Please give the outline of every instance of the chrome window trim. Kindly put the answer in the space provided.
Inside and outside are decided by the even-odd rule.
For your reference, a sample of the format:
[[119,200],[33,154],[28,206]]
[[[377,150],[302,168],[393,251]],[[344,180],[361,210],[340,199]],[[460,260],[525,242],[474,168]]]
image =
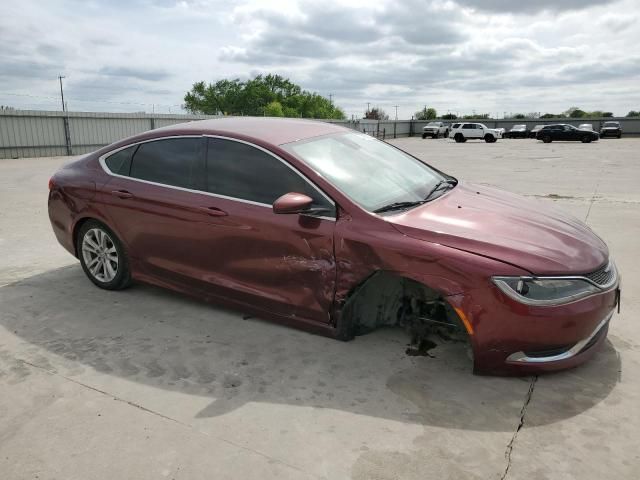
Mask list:
[[[111,176],[156,186],[225,199],[267,208],[272,209],[273,205],[234,197],[227,196],[205,191],[186,188],[137,178],[114,173],[108,167],[106,163],[106,159],[122,150],[135,146],[150,142],[173,139],[188,138],[218,138],[245,144],[260,150],[276,159],[289,168],[300,177],[328,201],[337,213],[336,203],[330,197],[298,170],[283,159],[272,152],[264,148],[247,141],[225,136],[202,134],[195,134],[191,135],[176,135],[153,138],[131,143],[108,152],[102,155],[98,159],[100,165],[104,172]],[[301,215],[327,220],[335,222],[338,218],[325,216],[307,215],[301,212]]]
[[616,265],[612,260],[608,260],[608,265],[613,271],[612,280],[606,284],[602,285],[598,284],[585,276],[579,275],[557,276],[522,276],[519,278],[530,280],[577,280],[584,281],[596,287],[600,291],[575,295],[556,300],[542,300],[528,299],[514,291],[506,284],[504,289],[498,285],[498,281],[503,284],[505,279],[513,280],[513,277],[495,276],[491,280],[500,290],[511,298],[523,304],[534,306],[554,306],[567,304],[590,296],[606,293],[618,287],[619,280],[619,276]]

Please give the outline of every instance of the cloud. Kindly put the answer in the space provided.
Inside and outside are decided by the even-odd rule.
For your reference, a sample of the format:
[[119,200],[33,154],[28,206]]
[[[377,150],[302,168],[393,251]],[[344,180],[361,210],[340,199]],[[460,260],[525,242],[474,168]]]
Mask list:
[[118,66],[107,66],[102,68],[97,72],[102,75],[120,77],[127,77],[147,81],[154,81],[154,82],[166,80],[171,76],[171,73],[163,69],[159,69],[144,67]]
[[591,7],[614,3],[615,0],[510,0],[455,0],[459,5],[473,8],[478,11],[487,12],[522,14],[527,14],[536,13],[544,11],[553,11],[557,12],[581,10]]
[[315,0],[116,0],[112,2],[63,0],[52,2],[26,0],[5,3],[0,23],[0,103],[23,108],[59,108],[57,75],[65,75],[65,95],[71,108],[110,111],[175,111],[194,82],[247,77],[260,73],[279,73],[311,91],[332,96],[349,114],[360,116],[368,103],[390,110],[398,104],[400,117],[408,117],[426,103],[443,111],[562,111],[574,104],[586,109],[606,109],[621,114],[640,107],[640,59],[631,46],[640,44],[640,6],[636,0],[544,0],[520,2],[512,0],[377,0]]

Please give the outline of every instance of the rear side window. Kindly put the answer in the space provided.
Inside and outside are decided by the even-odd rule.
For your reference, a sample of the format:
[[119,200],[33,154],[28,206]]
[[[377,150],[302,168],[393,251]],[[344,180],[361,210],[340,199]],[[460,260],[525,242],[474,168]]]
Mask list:
[[112,173],[119,175],[128,176],[130,171],[132,156],[138,146],[135,145],[116,152],[105,159],[105,164]]
[[208,190],[213,193],[239,199],[270,205],[278,198],[287,193],[293,192],[306,194],[314,200],[312,207],[328,208],[333,212],[333,205],[303,178],[277,158],[257,148],[243,143],[223,139],[211,138],[208,145],[207,164],[207,176]]
[[463,124],[462,128],[465,129],[473,129],[476,127],[472,124]]
[[133,156],[130,173],[131,177],[172,186],[200,190],[204,190],[204,140],[200,137],[197,138],[175,138],[141,143]]
[[461,124],[460,123],[456,123],[454,124],[453,124],[452,128],[456,129],[460,127]]

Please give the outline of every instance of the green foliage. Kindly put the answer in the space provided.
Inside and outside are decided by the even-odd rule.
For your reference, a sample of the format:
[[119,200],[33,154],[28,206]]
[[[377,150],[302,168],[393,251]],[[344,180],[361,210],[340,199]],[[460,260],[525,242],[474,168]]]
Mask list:
[[265,106],[264,111],[264,116],[275,117],[283,117],[284,113],[282,105],[277,101],[273,101]]
[[449,114],[442,115],[442,117],[441,118],[445,120],[454,120],[458,118],[457,115],[456,115],[452,113],[447,113]]
[[515,114],[512,118],[517,119],[525,119],[526,117],[525,115],[521,113],[519,113]]
[[546,113],[542,115],[539,117],[542,119],[563,118],[564,118],[564,115],[562,114],[558,114]]
[[384,120],[388,120],[389,116],[384,112],[384,110],[378,108],[374,108],[369,111],[365,113],[364,119]]
[[415,113],[415,119],[418,120],[432,120],[437,118],[437,113],[436,109],[432,108],[426,108],[426,107],[421,110]]
[[190,91],[184,97],[184,108],[191,113],[262,116],[262,115],[327,119],[345,119],[344,113],[340,108],[336,107],[327,99],[317,94],[302,90],[301,87],[278,75],[259,75],[244,82],[239,79],[224,79],[211,84],[206,84],[202,81],[195,83]]
[[489,119],[490,117],[491,116],[487,113],[483,114],[468,114],[463,116],[462,118],[465,119]]
[[613,117],[613,113],[611,112],[602,112],[602,114],[601,116],[605,118],[609,118]]
[[634,111],[632,110],[631,112],[630,110],[626,116],[627,117],[629,118],[634,117],[640,117],[640,111]]

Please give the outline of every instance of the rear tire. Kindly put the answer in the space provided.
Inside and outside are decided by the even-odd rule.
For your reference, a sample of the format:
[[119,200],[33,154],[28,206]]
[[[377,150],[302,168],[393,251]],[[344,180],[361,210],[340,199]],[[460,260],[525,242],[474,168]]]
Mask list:
[[547,135],[546,135],[542,137],[542,141],[545,143],[551,143],[552,139],[551,136]]
[[131,278],[128,259],[122,244],[114,232],[100,222],[90,219],[81,226],[76,239],[76,250],[83,269],[88,278],[98,287],[108,290],[119,290],[128,287],[131,282]]
[[584,136],[583,136],[581,140],[583,144],[584,143],[590,143],[592,140],[590,136],[586,135]]
[[460,143],[464,143],[466,140],[466,138],[460,133],[456,133],[454,136],[454,138],[455,142]]

